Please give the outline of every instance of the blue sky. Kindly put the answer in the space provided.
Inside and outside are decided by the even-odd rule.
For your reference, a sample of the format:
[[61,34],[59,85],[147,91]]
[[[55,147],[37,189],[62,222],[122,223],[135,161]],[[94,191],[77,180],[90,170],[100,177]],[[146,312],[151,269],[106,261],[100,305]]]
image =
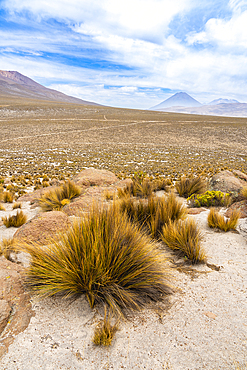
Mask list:
[[157,104],[179,91],[185,91],[203,104],[217,98],[233,98],[247,103],[247,0],[214,1],[210,0],[52,0],[0,0],[0,70],[15,70],[50,88],[54,88],[67,94],[106,105],[131,108],[148,108]]

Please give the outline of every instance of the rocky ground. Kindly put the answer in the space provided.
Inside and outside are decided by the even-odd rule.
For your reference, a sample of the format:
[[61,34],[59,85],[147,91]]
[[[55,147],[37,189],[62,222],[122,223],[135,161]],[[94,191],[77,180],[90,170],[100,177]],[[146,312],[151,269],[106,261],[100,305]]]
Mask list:
[[[4,257],[0,257],[0,358],[1,369],[10,370],[55,369],[157,369],[190,370],[247,369],[247,219],[244,213],[246,205],[240,204],[243,213],[236,232],[216,232],[207,226],[208,210],[191,211],[189,217],[195,218],[203,231],[204,237],[203,245],[208,257],[207,264],[192,267],[182,263],[173,256],[173,280],[177,290],[169,299],[128,317],[126,321],[121,322],[111,347],[105,348],[95,346],[92,342],[93,330],[104,314],[100,307],[91,310],[84,296],[71,304],[58,298],[38,301],[28,295],[23,288],[21,276],[23,265],[7,261]],[[83,189],[82,195],[69,205],[64,207],[64,212],[49,212],[41,215],[36,202],[38,191],[19,198],[23,205],[22,209],[28,215],[29,221],[19,229],[0,226],[0,238],[15,236],[20,239],[24,237],[43,240],[59,228],[59,223],[64,229],[79,212],[86,212],[94,200],[101,201],[106,190],[113,193],[120,186],[124,186],[125,182],[119,182],[115,175],[107,171],[86,170],[80,173],[75,180]],[[236,191],[246,184],[245,174],[227,172],[211,180],[211,185],[229,191]],[[1,210],[1,215],[13,213],[9,204],[5,212]],[[18,258],[25,264],[25,260],[22,255]]]

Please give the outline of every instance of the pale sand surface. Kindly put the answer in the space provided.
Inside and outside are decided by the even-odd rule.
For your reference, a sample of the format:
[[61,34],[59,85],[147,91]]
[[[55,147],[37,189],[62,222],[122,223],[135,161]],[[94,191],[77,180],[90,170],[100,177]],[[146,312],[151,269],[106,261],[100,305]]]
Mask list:
[[[174,270],[175,284],[181,290],[170,298],[171,306],[159,313],[152,308],[136,314],[128,321],[121,323],[111,347],[107,348],[96,347],[92,342],[93,331],[102,314],[97,309],[91,310],[85,298],[81,298],[70,305],[61,299],[49,299],[38,302],[33,299],[33,307],[35,314],[26,330],[16,336],[7,353],[0,361],[0,369],[9,370],[25,370],[42,369],[46,370],[67,369],[115,369],[136,369],[158,370],[162,369],[185,370],[247,369],[247,233],[243,231],[239,233],[227,233],[211,231],[206,225],[207,211],[193,217],[200,223],[204,236],[203,244],[208,256],[208,262],[220,267],[219,272],[204,265],[193,267],[202,272],[194,278],[187,274]],[[241,219],[239,229],[247,231],[247,219]],[[0,227],[0,235],[3,235],[3,227]]]

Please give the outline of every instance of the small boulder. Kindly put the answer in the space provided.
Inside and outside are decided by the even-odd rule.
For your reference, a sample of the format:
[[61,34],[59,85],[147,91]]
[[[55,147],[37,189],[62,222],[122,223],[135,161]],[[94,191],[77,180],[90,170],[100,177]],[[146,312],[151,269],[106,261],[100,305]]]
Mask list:
[[55,237],[55,235],[68,229],[71,225],[70,221],[68,217],[64,212],[58,211],[50,211],[52,212],[47,212],[39,214],[35,217],[19,228],[14,235],[14,238],[19,239],[23,239],[27,240],[31,242],[35,242],[46,243],[47,240],[52,237]]
[[247,201],[245,200],[244,200],[232,204],[225,213],[226,218],[227,217],[230,217],[233,210],[239,210],[240,212],[240,218],[246,218],[247,216]]
[[115,174],[107,170],[100,170],[92,168],[87,169],[82,171],[74,177],[72,179],[77,185],[89,187],[90,186],[108,186],[115,183],[119,181]]
[[214,175],[210,180],[210,186],[212,190],[225,192],[226,193],[231,192],[235,193],[239,193],[242,188],[247,185],[247,181],[241,179],[237,177],[231,172],[227,170],[221,172]]

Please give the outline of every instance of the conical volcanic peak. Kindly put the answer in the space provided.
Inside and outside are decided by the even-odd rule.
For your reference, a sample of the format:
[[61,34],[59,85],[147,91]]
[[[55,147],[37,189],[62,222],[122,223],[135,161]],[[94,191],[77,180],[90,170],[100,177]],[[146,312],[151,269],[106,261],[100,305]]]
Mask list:
[[202,104],[193,98],[191,96],[184,92],[180,92],[175,94],[161,103],[149,109],[158,110],[162,110],[162,109],[176,106],[183,107],[198,107],[202,105]]

